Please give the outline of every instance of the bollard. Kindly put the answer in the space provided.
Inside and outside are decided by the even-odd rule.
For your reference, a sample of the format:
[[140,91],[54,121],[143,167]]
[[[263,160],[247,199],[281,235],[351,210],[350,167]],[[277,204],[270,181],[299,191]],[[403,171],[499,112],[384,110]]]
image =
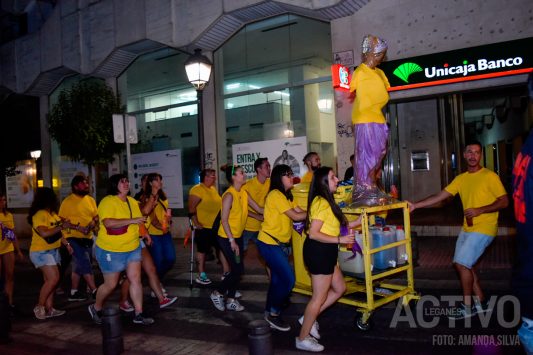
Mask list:
[[4,344],[10,342],[9,332],[11,329],[11,323],[10,308],[7,295],[2,291],[0,291],[0,344]]
[[122,334],[122,327],[120,315],[119,310],[115,308],[104,308],[102,314],[102,335],[103,355],[113,355],[120,354],[124,352],[124,346]]
[[248,336],[249,344],[249,355],[273,355],[273,347],[271,337],[271,329],[269,324],[264,320],[254,320],[249,323],[248,328],[249,332]]

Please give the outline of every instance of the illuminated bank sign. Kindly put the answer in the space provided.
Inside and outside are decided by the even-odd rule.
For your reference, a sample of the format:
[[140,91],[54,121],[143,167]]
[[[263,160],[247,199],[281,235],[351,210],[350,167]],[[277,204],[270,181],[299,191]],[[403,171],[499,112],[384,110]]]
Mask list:
[[522,74],[533,72],[533,38],[458,50],[382,63],[380,67],[385,73],[391,85],[390,91],[394,91],[483,79]]

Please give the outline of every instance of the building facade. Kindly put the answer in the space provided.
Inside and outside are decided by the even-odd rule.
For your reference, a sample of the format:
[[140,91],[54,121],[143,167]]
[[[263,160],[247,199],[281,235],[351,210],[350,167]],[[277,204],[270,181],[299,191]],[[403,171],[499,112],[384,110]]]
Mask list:
[[[196,93],[185,77],[184,63],[190,53],[197,47],[213,61],[214,69],[203,95],[204,157],[207,165],[215,167],[231,161],[231,149],[235,144],[292,137],[306,137],[307,150],[320,152],[323,165],[333,166],[342,177],[353,150],[353,136],[351,128],[351,104],[346,92],[332,90],[330,66],[336,62],[346,64],[351,70],[360,63],[362,37],[369,33],[385,38],[389,45],[387,60],[392,62],[440,53],[523,40],[521,46],[533,47],[533,2],[524,0],[475,0],[467,2],[430,0],[139,0],[63,0],[51,9],[42,24],[25,35],[3,43],[0,49],[0,86],[5,90],[40,97],[40,107],[43,181],[48,187],[57,176],[61,153],[48,135],[46,117],[61,90],[89,77],[102,79],[121,96],[129,114],[136,115],[140,142],[131,148],[136,153],[175,149],[182,150],[183,194],[197,181],[197,173],[200,168]],[[485,164],[500,173],[503,180],[508,179],[514,156],[533,120],[526,72],[474,80],[451,82],[392,91],[386,111],[391,130],[390,151],[385,162],[384,177],[386,185],[398,184],[403,199],[416,199],[439,190],[461,171],[461,145],[469,138],[478,138],[485,147]]]

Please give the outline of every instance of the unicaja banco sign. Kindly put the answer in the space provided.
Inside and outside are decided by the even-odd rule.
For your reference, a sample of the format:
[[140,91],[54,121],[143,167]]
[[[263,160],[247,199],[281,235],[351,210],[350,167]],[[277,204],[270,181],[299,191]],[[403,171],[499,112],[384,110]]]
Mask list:
[[386,74],[390,82],[392,91],[460,82],[529,73],[533,71],[533,39],[529,38],[509,42],[440,53],[383,63],[380,67]]

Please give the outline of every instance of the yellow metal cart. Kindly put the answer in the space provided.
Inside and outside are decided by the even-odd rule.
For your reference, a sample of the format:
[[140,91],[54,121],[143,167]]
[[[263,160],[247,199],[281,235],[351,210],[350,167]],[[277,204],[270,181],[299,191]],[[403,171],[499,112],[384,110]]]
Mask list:
[[[342,210],[350,221],[362,214],[362,225],[363,243],[362,247],[364,264],[364,280],[346,276],[345,278],[347,289],[344,296],[340,298],[339,302],[357,307],[356,326],[362,330],[368,330],[372,327],[370,320],[373,311],[382,306],[400,298],[403,305],[407,306],[411,300],[418,300],[420,297],[414,289],[414,284],[409,211],[407,202],[398,202],[391,205],[367,207],[346,207]],[[369,220],[372,215],[378,214],[394,209],[401,209],[403,213],[403,218],[405,234],[405,239],[379,247],[370,249],[372,238],[369,227]],[[303,261],[303,244],[306,237],[304,232],[302,236],[294,231],[292,239],[293,252],[296,282],[293,291],[308,295],[312,295],[311,280]],[[406,264],[384,270],[372,270],[372,254],[388,249],[397,247],[405,244],[408,258]],[[388,283],[383,279],[403,272],[407,273],[406,284],[396,284]]]

